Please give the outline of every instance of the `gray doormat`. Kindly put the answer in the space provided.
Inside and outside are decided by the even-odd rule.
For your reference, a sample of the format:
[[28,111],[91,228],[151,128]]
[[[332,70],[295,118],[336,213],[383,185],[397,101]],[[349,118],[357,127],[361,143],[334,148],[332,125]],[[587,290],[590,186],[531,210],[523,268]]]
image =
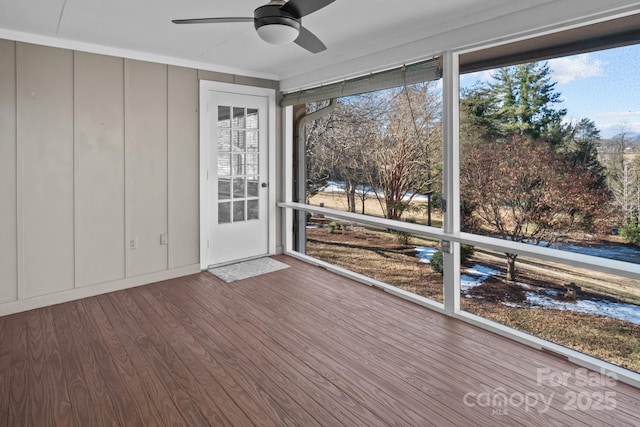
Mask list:
[[239,280],[241,280],[276,271],[290,267],[285,264],[267,257],[258,259],[251,260],[225,266],[213,268],[208,270],[212,274],[228,283]]

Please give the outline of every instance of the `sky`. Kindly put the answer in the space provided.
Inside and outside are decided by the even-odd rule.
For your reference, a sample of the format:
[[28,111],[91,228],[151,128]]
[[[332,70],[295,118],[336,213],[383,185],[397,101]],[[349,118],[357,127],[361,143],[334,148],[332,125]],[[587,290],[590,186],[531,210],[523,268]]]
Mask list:
[[[552,80],[557,82],[556,89],[561,95],[562,103],[557,108],[567,108],[566,121],[576,122],[583,118],[587,118],[595,122],[603,138],[610,138],[623,131],[640,134],[640,45],[634,45],[619,48],[587,53],[549,60],[549,65],[552,71]],[[480,81],[491,81],[491,71],[485,71],[461,76],[461,87],[469,87]]]

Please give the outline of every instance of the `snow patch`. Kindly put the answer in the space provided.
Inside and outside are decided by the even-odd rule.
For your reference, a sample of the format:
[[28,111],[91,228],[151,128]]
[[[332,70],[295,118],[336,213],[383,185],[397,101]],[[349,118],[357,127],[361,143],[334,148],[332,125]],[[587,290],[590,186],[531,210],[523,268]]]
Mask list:
[[549,294],[557,296],[562,293],[556,290],[545,289],[544,291],[547,295],[540,293],[531,291],[526,293],[526,301],[532,306],[547,309],[562,310],[566,310],[593,315],[600,315],[627,321],[640,325],[640,307],[632,304],[613,302],[605,300],[588,300],[562,301],[551,298]]
[[[561,298],[564,294],[562,290],[541,288],[520,282],[515,282],[514,284],[526,289],[526,303],[520,304],[509,302],[503,302],[502,304],[509,307],[520,308],[534,307],[555,310],[567,310],[594,315],[601,315],[631,322],[640,325],[640,306],[626,303],[620,303],[604,300],[579,299],[574,301],[565,301],[552,298],[552,297]],[[483,299],[481,295],[470,295],[466,292],[484,283],[488,278],[498,275],[500,271],[480,264],[476,264],[471,267],[463,270],[461,277],[461,289],[467,298]],[[438,249],[426,246],[417,246],[415,249],[420,262],[430,263],[431,258]]]
[[[337,181],[328,181],[327,184],[319,190],[324,193],[336,193],[341,194],[346,192],[346,183]],[[356,187],[355,193],[359,195],[364,195],[370,198],[376,198],[377,196],[384,197],[384,192],[378,188],[377,192],[373,187],[360,185]],[[407,193],[403,198],[403,200],[407,200],[410,198],[415,201],[419,201],[424,202],[429,200],[429,196],[417,193]]]
[[427,246],[416,246],[415,249],[417,253],[417,257],[419,258],[420,262],[426,263],[430,263],[432,257],[438,250],[439,249]]
[[464,274],[461,275],[461,290],[466,291],[476,287],[480,285],[489,278],[500,273],[500,272],[494,269],[478,264],[476,264],[470,268],[466,269]]

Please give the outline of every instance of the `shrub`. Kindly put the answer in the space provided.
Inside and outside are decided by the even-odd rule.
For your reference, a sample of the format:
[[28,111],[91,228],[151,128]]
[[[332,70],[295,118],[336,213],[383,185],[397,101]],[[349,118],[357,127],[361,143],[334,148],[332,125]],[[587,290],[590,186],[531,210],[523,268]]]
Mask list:
[[402,231],[397,231],[396,234],[396,242],[402,245],[408,245],[410,241],[410,237],[411,237],[410,233]]
[[640,227],[638,219],[638,216],[634,216],[628,220],[619,230],[619,234],[627,243],[638,244],[640,241]]
[[[440,249],[434,253],[430,261],[431,268],[436,272],[442,274],[443,272],[443,254],[441,249]],[[462,244],[461,247],[461,262],[465,262],[469,260],[474,254],[475,249],[473,246]]]
[[431,258],[430,263],[431,268],[436,272],[442,274],[443,272],[443,254],[441,249],[440,249],[434,253]]
[[[397,231],[395,232],[396,236],[396,239],[397,243],[404,245],[408,245],[410,242],[411,234],[408,232],[401,231]],[[415,218],[408,218],[404,220],[404,221],[408,223],[412,223],[415,224],[416,222]]]
[[332,222],[328,224],[328,232],[330,233],[334,233],[335,230],[341,230],[342,226],[341,226],[340,222],[336,221],[332,221]]
[[467,261],[474,255],[475,251],[475,250],[474,246],[470,245],[462,244],[461,247],[461,262],[464,262],[463,263]]

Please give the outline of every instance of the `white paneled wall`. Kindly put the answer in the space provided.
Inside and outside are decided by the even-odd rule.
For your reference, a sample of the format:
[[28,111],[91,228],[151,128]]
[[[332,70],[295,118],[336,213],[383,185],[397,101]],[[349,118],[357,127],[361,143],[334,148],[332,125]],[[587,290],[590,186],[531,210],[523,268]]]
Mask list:
[[167,245],[161,244],[161,236],[168,232],[167,155],[167,66],[153,63],[130,60],[125,60],[125,175],[126,235],[128,246],[126,268],[127,276],[137,276],[168,268],[168,254]]
[[199,169],[198,70],[183,68],[16,42],[0,39],[0,315],[199,271]]
[[192,264],[194,259],[199,260],[199,246],[193,244],[199,237],[199,214],[182,207],[189,206],[193,200],[199,200],[199,180],[198,175],[193,173],[194,165],[199,163],[199,146],[190,142],[199,139],[198,99],[199,93],[197,70],[179,67],[169,66],[168,71],[168,116],[174,119],[168,122],[168,202],[169,206],[168,217],[168,231],[171,238],[169,246],[169,268],[183,267]]
[[73,51],[54,49],[30,44],[18,43],[16,47],[17,93],[17,143],[18,160],[17,169],[18,209],[18,266],[19,297],[30,297],[72,289],[74,285],[74,216],[73,73]]
[[0,303],[17,300],[17,203],[16,162],[16,106],[15,43],[6,41],[0,39]]
[[74,56],[74,82],[75,204],[75,224],[76,286],[86,286],[125,278],[125,236],[123,231],[125,226],[124,119],[124,60],[119,58],[76,52]]

